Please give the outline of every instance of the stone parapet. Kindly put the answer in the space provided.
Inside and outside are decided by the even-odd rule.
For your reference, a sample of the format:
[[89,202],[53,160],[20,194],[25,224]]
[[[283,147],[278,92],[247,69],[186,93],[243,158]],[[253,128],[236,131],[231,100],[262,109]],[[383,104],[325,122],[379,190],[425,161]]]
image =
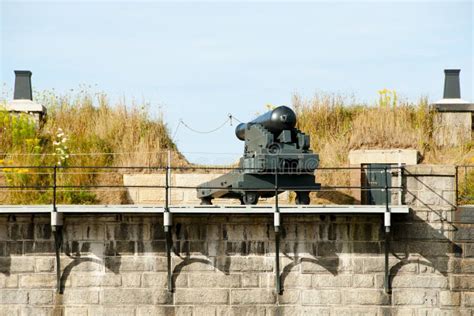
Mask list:
[[64,294],[55,294],[55,277],[54,242],[47,215],[16,214],[12,216],[0,215],[0,315],[106,315],[110,314],[147,315],[346,315],[358,314],[379,315],[415,315],[424,314],[471,315],[474,307],[474,223],[460,219],[446,194],[451,190],[453,167],[415,166],[406,168],[407,191],[418,197],[410,201],[410,214],[393,216],[389,262],[391,293],[384,293],[384,239],[382,218],[378,215],[312,215],[282,214],[281,279],[283,290],[281,296],[275,292],[275,240],[272,217],[263,215],[202,215],[196,216],[174,215],[172,228],[173,248],[172,260],[173,292],[167,292],[167,265],[162,216],[147,214],[67,214],[64,221],[64,242],[61,258],[61,282],[64,288]]

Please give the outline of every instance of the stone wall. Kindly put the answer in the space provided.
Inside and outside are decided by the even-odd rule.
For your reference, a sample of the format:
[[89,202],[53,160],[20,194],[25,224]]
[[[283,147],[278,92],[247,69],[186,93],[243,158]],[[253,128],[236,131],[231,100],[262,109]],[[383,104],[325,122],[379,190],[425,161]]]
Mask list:
[[282,295],[277,295],[274,290],[275,278],[273,217],[259,215],[174,216],[173,293],[167,292],[165,245],[161,216],[143,215],[67,215],[65,219],[61,276],[62,294],[55,294],[56,280],[53,242],[48,216],[20,214],[0,217],[0,315],[228,315],[471,315],[474,308],[474,216],[454,216],[458,213],[453,206],[454,168],[430,166],[409,167],[404,180],[408,186],[404,199],[412,208],[409,214],[394,216],[390,246],[391,294],[383,291],[384,261],[383,250],[384,242],[381,216],[283,215],[283,227],[281,265]]
[[[170,186],[176,186],[180,188],[170,188],[170,205],[198,205],[201,201],[197,197],[195,187],[223,175],[223,173],[172,173],[170,179]],[[165,190],[162,188],[132,188],[127,188],[127,199],[132,204],[165,204]],[[127,174],[123,175],[123,186],[157,186],[164,187],[166,184],[166,176],[163,174]],[[236,199],[226,199],[218,198],[213,200],[213,204],[219,205],[232,204],[240,204],[240,201]],[[279,193],[279,202],[284,203],[289,202],[289,196],[288,192]],[[274,198],[260,198],[259,203],[264,204],[275,203]]]
[[472,112],[439,112],[435,114],[435,119],[434,123],[435,129],[433,133],[434,135],[435,141],[438,146],[459,146],[467,143],[472,140]]

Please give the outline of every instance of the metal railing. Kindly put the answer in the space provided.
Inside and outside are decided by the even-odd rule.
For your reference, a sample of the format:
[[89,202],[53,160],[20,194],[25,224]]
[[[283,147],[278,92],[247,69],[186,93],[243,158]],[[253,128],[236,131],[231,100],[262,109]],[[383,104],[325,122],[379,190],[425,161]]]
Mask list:
[[[177,190],[216,189],[222,189],[220,186],[187,185],[172,183],[172,175],[177,174],[204,173],[217,173],[253,171],[249,168],[227,167],[208,167],[194,166],[182,167],[160,166],[129,166],[125,167],[113,166],[0,166],[0,204],[50,204],[54,207],[58,204],[99,204],[96,195],[102,192],[126,192],[131,189],[150,189],[163,190],[162,196],[166,197],[161,204],[171,203],[170,191]],[[279,177],[289,175],[308,174],[305,170],[282,171],[278,169],[265,170],[255,169],[256,173],[275,176],[273,189],[277,193],[284,191],[315,191],[326,194],[331,198],[330,192],[344,193],[347,201],[354,197],[350,195],[355,191],[386,190],[385,183],[378,186],[364,184],[358,185],[351,185],[349,180],[351,173],[358,170],[365,174],[373,172],[386,173],[386,178],[390,172],[401,176],[404,169],[396,166],[367,169],[363,167],[322,167],[315,170],[317,182],[324,182],[317,191],[314,186],[287,186],[279,184]],[[129,174],[152,174],[163,175],[165,181],[159,184],[124,184],[122,176]],[[388,191],[401,193],[403,189],[401,183],[397,186],[388,185]],[[264,191],[269,191],[268,187],[260,187],[246,187],[241,190]],[[329,204],[352,204],[350,203],[338,203],[337,196],[333,202],[329,201]],[[125,200],[118,204],[128,204]]]
[[[173,286],[171,252],[173,247],[172,236],[172,215],[170,211],[172,189],[198,189],[197,185],[173,185],[171,180],[172,172],[187,172],[200,170],[209,171],[228,171],[232,172],[253,171],[247,168],[209,167],[172,167],[170,158],[167,167],[107,167],[85,166],[8,166],[2,167],[2,176],[5,184],[0,186],[0,191],[14,191],[31,190],[46,201],[50,200],[52,205],[51,224],[55,240],[57,277],[57,291],[61,292],[60,256],[63,238],[62,231],[63,224],[62,215],[57,209],[57,204],[64,199],[60,194],[70,194],[78,191],[81,195],[85,190],[110,189],[129,189],[134,188],[161,189],[164,195],[163,227],[166,238],[167,270],[168,290],[173,292]],[[403,167],[385,167],[378,168],[371,166],[371,170],[362,168],[348,167],[319,168],[316,173],[358,170],[366,172],[377,172],[385,175],[385,182],[378,186],[351,186],[347,181],[347,177],[339,177],[346,181],[343,185],[324,185],[317,189],[318,192],[341,190],[381,190],[384,194],[384,202],[383,225],[385,229],[384,247],[385,261],[385,274],[384,283],[386,292],[389,292],[389,275],[388,270],[389,239],[391,221],[390,196],[390,190],[397,190],[401,193],[403,189],[401,186],[393,186],[388,181],[390,173],[397,169],[400,178],[403,174]],[[310,191],[315,191],[315,187],[296,186],[286,187],[279,184],[279,179],[286,175],[309,174],[307,170],[295,170],[291,171],[275,169],[271,170],[254,170],[261,174],[268,174],[274,176],[273,187],[246,187],[242,190],[263,191],[273,191],[275,196],[273,212],[273,218],[275,238],[275,289],[278,294],[282,293],[280,269],[280,250],[281,218],[278,194],[285,190]],[[114,183],[105,184],[92,182],[88,182],[96,177],[114,174],[122,174],[128,171],[139,172],[158,172],[164,175],[165,179],[164,184],[150,185],[127,185]],[[215,187],[199,185],[199,189],[221,189],[221,187]],[[75,176],[81,176],[79,183],[73,183]]]

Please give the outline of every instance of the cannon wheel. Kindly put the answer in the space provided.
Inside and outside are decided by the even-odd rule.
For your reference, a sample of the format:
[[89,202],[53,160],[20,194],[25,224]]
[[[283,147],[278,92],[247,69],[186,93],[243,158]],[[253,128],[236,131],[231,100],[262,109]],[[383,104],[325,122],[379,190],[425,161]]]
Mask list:
[[295,201],[297,205],[309,205],[310,203],[310,199],[309,192],[300,191],[296,191],[296,197]]
[[206,197],[202,198],[201,197],[201,201],[200,205],[212,205],[212,198]]
[[258,192],[248,191],[249,192],[244,192],[240,200],[242,205],[253,205],[257,204],[259,199],[259,195]]

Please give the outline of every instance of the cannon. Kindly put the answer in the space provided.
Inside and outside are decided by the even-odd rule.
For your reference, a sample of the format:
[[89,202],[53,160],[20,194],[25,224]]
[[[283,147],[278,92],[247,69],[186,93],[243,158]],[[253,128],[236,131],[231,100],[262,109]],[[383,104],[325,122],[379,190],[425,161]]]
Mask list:
[[200,184],[197,188],[197,196],[201,201],[201,205],[211,205],[214,198],[230,198],[239,199],[242,205],[256,205],[260,197],[272,197],[285,191],[292,191],[296,192],[295,204],[310,204],[309,193],[320,189],[320,184],[316,183],[314,172],[319,164],[319,156],[310,149],[310,137],[296,128],[297,117],[293,110],[285,106],[280,106],[246,123],[242,123],[237,126],[235,132],[237,138],[245,142],[244,153],[240,159],[238,168],[213,180]]

